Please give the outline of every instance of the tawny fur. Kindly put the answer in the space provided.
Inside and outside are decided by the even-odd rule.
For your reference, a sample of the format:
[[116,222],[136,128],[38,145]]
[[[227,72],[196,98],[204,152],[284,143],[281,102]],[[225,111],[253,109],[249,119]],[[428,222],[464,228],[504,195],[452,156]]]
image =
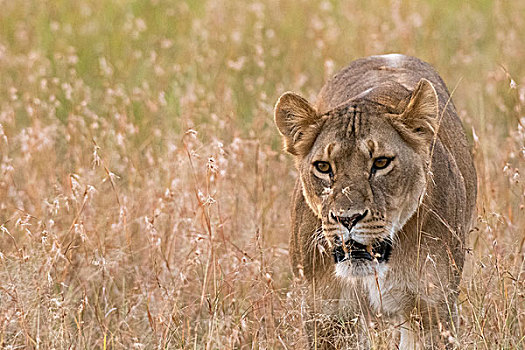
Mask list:
[[[283,137],[286,151],[294,155],[299,174],[292,200],[292,231],[290,239],[290,256],[294,274],[305,277],[309,288],[310,320],[306,326],[312,348],[369,348],[367,326],[377,315],[395,321],[400,329],[401,337],[399,346],[403,349],[453,347],[448,336],[456,331],[456,298],[464,261],[466,235],[470,228],[475,209],[476,191],[476,174],[464,131],[444,82],[431,66],[415,58],[401,55],[371,56],[355,61],[334,76],[321,90],[315,106],[294,93],[285,93],[275,107],[275,121]],[[335,263],[331,253],[337,239],[344,241],[350,238],[363,244],[389,238],[394,242],[390,258],[387,262]],[[361,220],[351,228],[345,227],[337,218],[353,218],[357,214],[364,213]],[[380,157],[389,157],[388,167],[378,170],[372,165]],[[322,173],[314,166],[317,161],[328,162],[331,166],[330,173]]]

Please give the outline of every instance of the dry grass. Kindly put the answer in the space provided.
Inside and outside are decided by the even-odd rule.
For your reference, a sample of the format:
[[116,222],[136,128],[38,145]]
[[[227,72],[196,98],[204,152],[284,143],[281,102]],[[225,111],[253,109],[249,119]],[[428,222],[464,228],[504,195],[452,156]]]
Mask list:
[[[456,340],[462,348],[497,349],[524,348],[525,331],[525,186],[523,176],[525,172],[525,1],[440,2],[370,1],[180,1],[148,0],[0,1],[0,289],[0,344],[4,349],[173,349],[177,348],[240,349],[303,348],[301,291],[293,280],[287,260],[288,200],[295,176],[290,159],[280,153],[280,140],[271,117],[274,100],[285,90],[296,90],[312,100],[328,76],[358,56],[396,51],[417,56],[433,64],[455,92],[454,101],[471,137],[479,176],[478,223],[473,231],[460,299],[462,329]],[[390,348],[378,341],[377,348]]]

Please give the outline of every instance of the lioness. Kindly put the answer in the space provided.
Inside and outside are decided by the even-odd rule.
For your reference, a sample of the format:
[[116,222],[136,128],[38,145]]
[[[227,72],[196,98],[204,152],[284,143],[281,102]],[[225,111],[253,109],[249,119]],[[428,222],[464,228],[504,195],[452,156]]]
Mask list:
[[466,236],[474,216],[476,196],[476,173],[464,131],[444,82],[430,65],[416,58],[394,54],[359,59],[338,73],[322,88],[315,105],[289,91],[280,97],[275,107],[275,122],[284,140],[285,150],[293,155],[299,174],[293,195],[290,246],[291,263],[296,276],[304,276],[309,287],[310,320],[306,326],[311,348],[366,348],[379,346],[371,343],[368,326],[373,321],[393,320],[401,332],[400,349],[454,347],[456,298],[464,261]]

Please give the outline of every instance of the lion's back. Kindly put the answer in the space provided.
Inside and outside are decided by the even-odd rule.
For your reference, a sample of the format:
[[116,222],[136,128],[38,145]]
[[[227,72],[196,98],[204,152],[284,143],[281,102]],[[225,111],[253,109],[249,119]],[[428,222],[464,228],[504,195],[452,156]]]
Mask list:
[[[440,105],[445,105],[448,99],[449,94],[443,81],[431,65],[414,57],[397,54],[387,54],[389,55],[372,56],[355,60],[331,78],[324,86],[318,96],[316,106],[319,113],[322,114],[330,110],[343,103],[351,98],[364,92],[369,91],[387,82],[394,82],[399,84],[399,88],[404,88],[405,90],[412,91],[422,77],[432,82],[438,94]],[[392,91],[393,94],[398,91]]]

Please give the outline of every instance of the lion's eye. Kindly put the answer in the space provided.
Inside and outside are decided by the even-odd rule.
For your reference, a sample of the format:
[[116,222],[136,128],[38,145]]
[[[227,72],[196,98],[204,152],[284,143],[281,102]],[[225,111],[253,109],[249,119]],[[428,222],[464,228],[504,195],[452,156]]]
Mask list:
[[320,173],[327,174],[331,173],[332,170],[330,164],[327,162],[322,161],[318,161],[314,163],[314,168],[315,166],[316,170],[320,172]]
[[373,163],[373,170],[380,170],[386,168],[390,163],[392,159],[393,158],[382,157],[378,157],[380,158],[376,158]]

